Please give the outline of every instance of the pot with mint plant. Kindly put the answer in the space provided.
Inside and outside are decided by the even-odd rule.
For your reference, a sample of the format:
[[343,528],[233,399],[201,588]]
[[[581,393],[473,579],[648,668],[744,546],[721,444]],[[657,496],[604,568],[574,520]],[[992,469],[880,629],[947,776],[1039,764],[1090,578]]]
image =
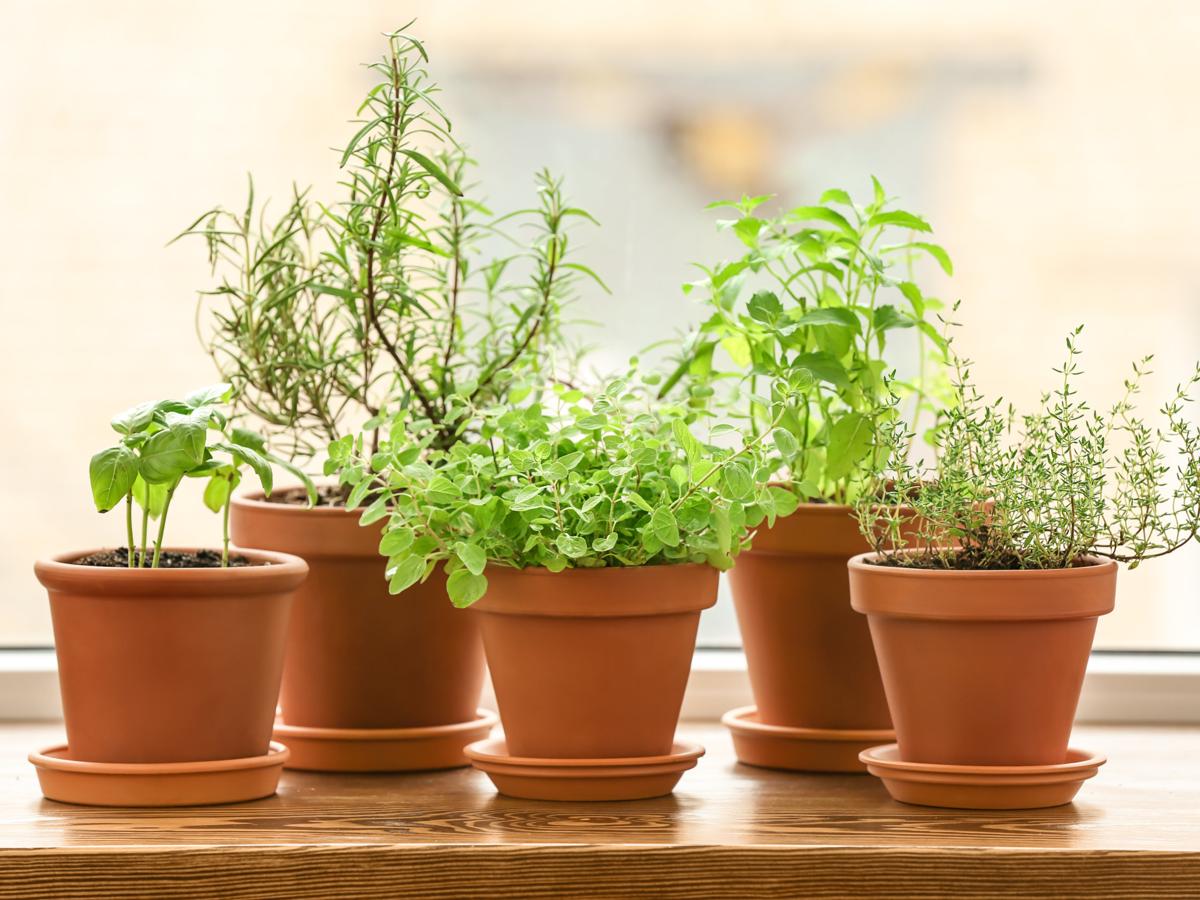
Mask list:
[[[232,425],[221,408],[229,398],[230,386],[222,384],[173,400],[141,404],[111,420],[119,442],[91,458],[90,481],[96,508],[123,518],[124,548],[67,553],[36,563],[35,573],[49,594],[68,744],[33,756],[48,798],[107,805],[174,805],[249,799],[273,793],[287,750],[270,740],[293,594],[304,580],[308,566],[295,556],[264,550],[230,548],[228,523],[230,493],[248,472],[269,492],[273,484],[272,465],[291,466],[269,454],[260,435]],[[220,548],[174,548],[166,544],[166,525],[178,494],[203,481],[203,502],[223,520],[223,539]]]
[[1067,803],[1104,758],[1069,747],[1069,738],[1098,618],[1113,610],[1119,562],[1134,566],[1182,548],[1200,534],[1200,430],[1188,417],[1190,395],[1200,383],[1200,369],[1161,410],[1161,422],[1147,423],[1134,406],[1149,360],[1136,364],[1123,398],[1104,414],[1078,396],[1078,329],[1067,341],[1068,352],[1056,385],[1032,412],[1020,416],[976,392],[967,363],[956,359],[956,398],[936,432],[937,462],[929,467],[911,462],[906,433],[895,431],[887,481],[878,487],[884,498],[912,503],[910,515],[860,504],[860,520],[873,549],[849,562],[852,606],[868,620],[897,734],[897,744],[866,752],[867,763],[898,799],[925,804],[987,808],[1039,806]]
[[[862,771],[858,751],[891,738],[891,722],[868,630],[850,609],[845,561],[868,548],[853,512],[872,471],[876,431],[887,419],[900,415],[914,423],[935,408],[943,378],[944,337],[932,323],[941,303],[917,285],[917,265],[932,262],[951,275],[951,262],[944,249],[927,239],[931,228],[923,218],[895,207],[874,178],[871,199],[860,204],[839,188],[826,191],[816,204],[766,216],[768,196],[712,205],[730,208],[735,215],[718,223],[742,246],[739,258],[702,268],[704,278],[684,286],[689,295],[700,293],[707,317],[690,340],[663,390],[683,389],[694,405],[714,408],[772,442],[772,477],[787,497],[774,524],[758,528],[729,576],[755,703],[725,715],[741,762],[794,770]],[[762,396],[783,379],[805,378],[811,387],[797,394],[777,423]],[[894,378],[886,353],[899,335],[916,354],[917,364]],[[906,399],[902,407],[889,402],[896,391]]]
[[412,423],[398,418],[371,467],[361,439],[332,450],[360,496],[365,490],[387,509],[384,542],[393,589],[402,589],[445,570],[450,601],[480,624],[505,738],[472,744],[466,752],[504,794],[535,799],[632,799],[666,794],[703,751],[701,747],[675,742],[675,730],[692,660],[700,612],[715,603],[718,571],[729,567],[746,542],[746,526],[775,519],[775,502],[787,502],[787,492],[766,486],[762,437],[735,449],[710,443],[732,428],[722,425],[702,440],[688,425],[689,409],[650,401],[644,384],[617,378],[591,396],[559,384],[534,401],[471,410],[481,439],[425,454],[414,454]]
[[[386,55],[369,67],[378,80],[363,102],[354,134],[341,153],[340,197],[322,203],[298,189],[278,218],[269,218],[251,193],[243,211],[210,210],[186,232],[205,238],[219,283],[214,291],[212,354],[223,374],[239,388],[240,410],[264,423],[271,440],[293,459],[336,471],[336,462],[318,456],[332,441],[366,428],[368,470],[394,416],[407,415],[429,436],[429,446],[412,449],[415,457],[479,437],[463,419],[470,404],[499,402],[561,372],[573,359],[560,325],[579,279],[596,277],[570,255],[569,224],[590,216],[565,202],[559,181],[544,171],[536,176],[536,199],[529,208],[498,217],[483,206],[469,181],[473,163],[451,134],[451,123],[436,103],[423,44],[405,33],[389,35]],[[277,736],[293,749],[290,767],[329,771],[430,769],[466,765],[461,747],[491,731],[496,716],[477,709],[485,669],[477,621],[446,603],[446,574],[439,568],[398,596],[390,596],[383,561],[396,541],[383,535],[386,507],[344,478],[319,485],[312,505],[300,489],[234,498],[232,530],[237,542],[295,553],[308,561],[311,575],[298,594],[289,637]]]

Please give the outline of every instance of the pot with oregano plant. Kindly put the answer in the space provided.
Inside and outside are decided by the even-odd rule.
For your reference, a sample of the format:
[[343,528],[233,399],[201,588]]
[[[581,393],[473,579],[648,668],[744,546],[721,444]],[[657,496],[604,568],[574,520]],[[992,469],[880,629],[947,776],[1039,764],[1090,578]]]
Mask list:
[[849,562],[852,604],[869,622],[899,743],[865,752],[864,759],[898,800],[934,805],[987,808],[1047,806],[1070,802],[1084,779],[1093,775],[1104,758],[1067,746],[1098,618],[1114,609],[1118,562],[1132,567],[1182,548],[1200,535],[1200,429],[1188,417],[1189,396],[1200,384],[1200,368],[1161,410],[1162,424],[1150,424],[1137,414],[1135,403],[1149,359],[1136,364],[1123,398],[1104,415],[1077,396],[1078,330],[1067,339],[1067,355],[1056,386],[1033,412],[1022,416],[980,396],[971,382],[969,363],[956,359],[956,398],[936,431],[937,465],[928,468],[910,461],[909,437],[901,427],[892,433],[889,478],[877,488],[887,500],[910,502],[911,512],[859,503],[860,521],[873,550]]
[[[827,190],[816,205],[798,207],[770,217],[761,212],[770,197],[755,197],[712,206],[731,207],[737,216],[718,223],[742,244],[742,257],[702,269],[704,278],[684,286],[687,293],[701,292],[708,317],[686,344],[680,364],[664,384],[664,393],[680,384],[695,405],[710,406],[747,423],[750,433],[770,436],[775,481],[792,498],[775,523],[759,529],[729,575],[756,706],[732,710],[725,717],[741,762],[794,770],[862,771],[858,751],[891,738],[889,715],[868,631],[849,608],[845,560],[867,549],[851,509],[871,473],[876,428],[899,412],[889,399],[897,390],[907,398],[901,412],[912,422],[934,408],[942,374],[943,337],[930,321],[942,304],[919,288],[914,273],[919,260],[933,260],[949,275],[953,267],[944,249],[926,239],[931,228],[924,219],[893,206],[877,180],[869,203],[858,204],[843,190]],[[890,341],[902,332],[913,336],[919,362],[910,377],[895,380],[885,356]],[[761,395],[781,379],[807,378],[811,388],[798,394],[777,423]]]
[[[468,404],[498,402],[548,378],[571,359],[559,325],[581,277],[600,280],[570,256],[569,224],[591,216],[564,201],[560,182],[544,171],[536,176],[537,200],[531,208],[497,217],[471,195],[471,161],[450,133],[451,123],[436,103],[422,43],[401,32],[389,36],[386,55],[369,67],[379,78],[360,108],[359,126],[341,154],[341,198],[325,205],[296,190],[279,219],[268,219],[251,194],[243,213],[214,208],[186,231],[206,239],[215,271],[219,272],[211,351],[221,370],[239,389],[242,410],[265,423],[269,434],[298,459],[310,459],[342,435],[366,426],[368,451],[378,448],[381,426],[400,410],[417,420],[438,452],[475,435],[463,423]],[[440,569],[396,598],[388,595],[380,552],[382,505],[369,504],[344,481],[320,485],[317,503],[309,508],[301,491],[234,498],[232,526],[236,541],[294,552],[308,560],[312,573],[298,597],[289,640],[277,736],[292,748],[291,767],[329,771],[430,769],[466,765],[461,747],[491,731],[495,715],[477,708],[485,667],[475,619],[445,603],[446,578]]]
[[[221,407],[229,400],[230,386],[222,384],[173,400],[142,404],[116,416],[111,423],[121,440],[91,458],[90,475],[93,498],[98,511],[122,510],[126,547],[61,555],[35,564],[37,579],[48,588],[68,744],[32,755],[45,794],[52,799],[102,805],[178,805],[251,799],[272,794],[288,751],[270,741],[293,593],[306,577],[307,565],[294,555],[229,547],[228,515],[231,492],[248,471],[270,492],[274,466],[293,467],[269,454],[260,435],[232,426]],[[166,523],[179,488],[191,479],[205,479],[204,503],[225,522],[222,549],[178,549],[165,545]]]
[[[418,438],[411,421],[397,416],[378,454],[365,453],[365,439],[339,441],[330,452],[359,496],[372,495],[386,514],[383,544],[393,591],[446,572],[449,599],[479,621],[506,738],[469,745],[467,755],[507,795],[540,799],[632,799],[667,794],[704,750],[675,741],[675,730],[692,659],[700,611],[715,603],[718,571],[729,567],[746,542],[746,529],[776,516],[776,503],[788,504],[788,492],[767,486],[763,437],[736,448],[720,448],[693,435],[686,407],[657,405],[632,377],[609,382],[591,397],[559,384],[527,404],[471,408],[480,439],[429,452],[431,437]],[[708,441],[734,429],[717,425]]]

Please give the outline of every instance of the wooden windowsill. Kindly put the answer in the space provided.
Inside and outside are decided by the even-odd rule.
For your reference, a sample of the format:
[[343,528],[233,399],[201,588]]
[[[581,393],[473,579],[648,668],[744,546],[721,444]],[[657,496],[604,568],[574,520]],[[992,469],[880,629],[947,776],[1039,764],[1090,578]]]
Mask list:
[[626,897],[639,892],[658,898],[1028,896],[1081,897],[1200,896],[1200,729],[1178,727],[1079,727],[1073,744],[1107,753],[1109,762],[1070,806],[1038,811],[979,813],[905,806],[890,800],[877,780],[866,776],[796,775],[741,767],[734,762],[727,733],[714,724],[683,724],[680,735],[704,743],[709,753],[682,780],[673,797],[628,803],[554,804],[500,798],[483,775],[470,770],[408,775],[325,775],[285,772],[278,797],[236,806],[171,810],[112,810],[69,806],[42,799],[26,752],[61,740],[61,727],[42,725],[0,725],[0,899],[39,897],[333,898]]

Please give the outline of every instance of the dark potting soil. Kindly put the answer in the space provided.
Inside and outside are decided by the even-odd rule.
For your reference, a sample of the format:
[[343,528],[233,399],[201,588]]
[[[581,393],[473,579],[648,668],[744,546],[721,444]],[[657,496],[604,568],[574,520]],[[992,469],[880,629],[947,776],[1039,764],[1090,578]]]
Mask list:
[[[868,564],[883,567],[912,569],[932,571],[1000,571],[1035,570],[1023,565],[1021,559],[1015,556],[1001,557],[986,564],[974,554],[959,552],[946,556],[927,556],[919,554],[905,558],[888,558],[867,560]],[[1074,559],[1067,568],[1082,568],[1095,565],[1095,563],[1081,557]]]
[[[324,484],[316,485],[317,500],[316,507],[344,507],[350,492],[350,485]],[[266,498],[266,502],[290,505],[308,506],[308,496],[306,490],[302,487],[293,487],[274,492]]]
[[[215,550],[205,549],[193,552],[163,551],[160,556],[158,568],[162,569],[217,568],[221,566],[221,553]],[[123,547],[89,555],[73,562],[78,565],[101,567],[128,568],[128,549]],[[234,554],[229,557],[228,567],[241,567],[265,564],[256,562],[244,556]],[[150,567],[148,558],[146,568]]]

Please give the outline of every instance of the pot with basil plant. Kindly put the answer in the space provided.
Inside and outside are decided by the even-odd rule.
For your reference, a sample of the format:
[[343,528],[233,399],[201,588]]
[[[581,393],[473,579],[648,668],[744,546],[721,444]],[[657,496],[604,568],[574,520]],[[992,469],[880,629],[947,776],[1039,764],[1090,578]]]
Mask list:
[[[423,44],[400,31],[389,36],[386,55],[369,67],[379,80],[363,101],[356,131],[340,155],[342,197],[326,205],[297,189],[277,220],[269,218],[251,193],[243,211],[210,210],[185,232],[205,238],[220,284],[215,288],[211,351],[224,376],[238,386],[241,410],[264,423],[271,438],[299,461],[314,459],[332,441],[365,427],[369,462],[384,427],[401,411],[430,436],[430,453],[474,437],[462,424],[467,404],[498,402],[550,377],[573,360],[560,326],[579,279],[596,277],[570,255],[569,224],[591,216],[565,202],[559,181],[544,171],[537,176],[533,207],[498,217],[472,196],[471,160],[451,135],[451,123],[435,102]],[[485,669],[476,621],[445,603],[446,576],[440,569],[396,598],[388,595],[380,553],[382,505],[359,506],[364,497],[344,481],[319,485],[314,506],[300,490],[234,498],[232,529],[237,542],[293,552],[309,561],[311,574],[298,596],[289,639],[277,736],[292,749],[291,767],[326,771],[431,769],[465,765],[462,746],[489,733],[496,715],[477,709]]]
[[[891,723],[868,631],[849,608],[845,561],[867,548],[852,511],[870,476],[875,433],[885,419],[899,415],[914,423],[935,409],[943,386],[944,341],[932,318],[942,304],[916,284],[916,266],[930,261],[951,275],[952,265],[945,250],[927,239],[931,228],[923,218],[893,206],[875,179],[871,199],[863,205],[838,188],[824,192],[818,203],[764,216],[768,196],[712,205],[731,208],[735,216],[718,224],[742,245],[741,257],[702,269],[704,277],[685,286],[687,294],[702,292],[707,318],[685,345],[680,363],[662,387],[664,395],[678,386],[698,406],[711,407],[746,424],[752,434],[767,436],[775,450],[771,463],[776,482],[788,498],[774,524],[759,529],[729,575],[755,703],[725,715],[741,762],[793,770],[863,771],[858,752],[891,737]],[[759,398],[763,390],[805,372],[814,388],[797,396],[778,422]],[[888,347],[901,333],[916,350],[918,362],[902,379],[889,379]],[[898,391],[906,402],[898,408],[889,399]]]
[[911,462],[910,437],[901,427],[892,430],[890,470],[876,488],[892,505],[859,505],[860,521],[873,550],[849,561],[852,605],[869,622],[899,743],[866,751],[863,758],[898,800],[928,805],[976,808],[1040,807],[1067,803],[1105,759],[1067,745],[1098,617],[1113,610],[1119,562],[1132,567],[1182,548],[1200,535],[1200,429],[1188,416],[1190,398],[1200,384],[1200,367],[1161,410],[1159,422],[1146,422],[1135,406],[1149,358],[1135,365],[1122,399],[1102,414],[1077,394],[1079,372],[1078,329],[1067,340],[1067,355],[1054,387],[1031,412],[1020,416],[976,392],[967,362],[955,358],[956,398],[936,432],[937,461],[933,467]]
[[[49,593],[68,744],[31,755],[47,798],[90,804],[155,806],[242,801],[272,794],[288,751],[270,741],[293,593],[306,577],[307,565],[295,556],[263,550],[229,548],[228,514],[231,491],[250,472],[268,493],[273,486],[272,466],[294,467],[269,453],[261,436],[231,424],[221,408],[230,398],[230,385],[222,384],[173,400],[141,404],[111,420],[119,442],[93,456],[89,469],[96,509],[121,516],[126,545],[117,549],[67,553],[36,564],[35,573]],[[175,549],[166,544],[166,524],[181,487],[192,479],[204,479],[204,503],[225,522],[221,549]]]
[[[449,599],[479,622],[506,738],[472,744],[466,754],[507,795],[538,799],[633,799],[667,794],[704,750],[675,741],[675,729],[691,664],[700,612],[715,603],[718,570],[728,568],[746,543],[746,528],[775,519],[778,502],[790,509],[788,492],[767,486],[766,437],[723,447],[733,427],[718,425],[700,437],[686,406],[656,404],[634,375],[611,381],[590,396],[559,384],[523,403],[471,408],[467,420],[480,439],[435,450],[436,433],[421,433],[407,417],[397,416],[378,454],[367,453],[368,439],[343,439],[330,450],[357,497],[375,496],[372,506],[385,516],[383,543],[392,590],[399,591],[446,571]],[[781,417],[786,398],[772,404]]]

